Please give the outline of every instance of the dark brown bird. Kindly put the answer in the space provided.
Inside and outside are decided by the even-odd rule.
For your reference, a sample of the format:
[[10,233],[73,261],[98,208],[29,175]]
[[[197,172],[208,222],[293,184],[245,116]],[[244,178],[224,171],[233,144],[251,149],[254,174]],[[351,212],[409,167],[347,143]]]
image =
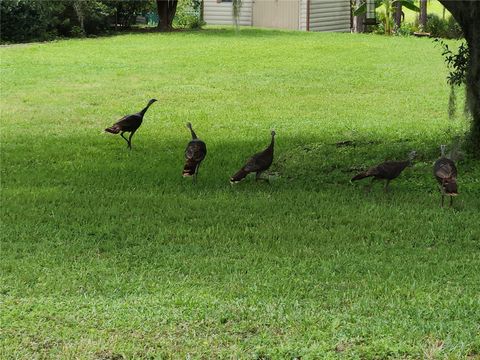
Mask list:
[[453,197],[458,195],[458,190],[456,178],[457,178],[457,169],[454,161],[450,159],[445,156],[445,145],[441,145],[441,156],[434,164],[434,175],[437,180],[439,184],[439,188],[441,193],[441,205],[443,208],[444,202],[444,197],[449,195],[450,199],[450,206],[454,205],[453,204]]
[[[125,116],[118,121],[110,127],[105,129],[105,132],[116,134],[120,133],[120,135],[127,143],[127,147],[131,150],[131,141],[133,136],[142,123],[144,115],[152,104],[158,100],[152,98],[148,103],[146,107],[138,113],[130,115]],[[130,132],[129,138],[124,137],[124,133]]]
[[274,151],[274,141],[276,133],[273,130],[271,133],[271,142],[269,146],[263,151],[256,154],[252,156],[242,168],[234,175],[230,179],[230,183],[237,183],[244,179],[249,173],[256,173],[256,180],[263,180],[268,182],[268,179],[261,178],[261,174],[268,169],[271,165],[273,161]]
[[188,144],[185,151],[185,163],[183,171],[183,177],[193,177],[193,181],[196,182],[196,181],[201,163],[205,158],[207,153],[206,143],[199,139],[193,129],[191,123],[187,123],[187,128],[190,129],[192,140]]
[[388,161],[380,164],[376,166],[370,168],[366,171],[358,174],[351,179],[351,181],[355,181],[369,177],[373,177],[369,188],[370,190],[375,180],[386,180],[384,188],[386,192],[389,190],[388,186],[390,181],[398,177],[406,167],[411,166],[416,155],[416,151],[412,151],[409,155],[408,160],[404,161]]

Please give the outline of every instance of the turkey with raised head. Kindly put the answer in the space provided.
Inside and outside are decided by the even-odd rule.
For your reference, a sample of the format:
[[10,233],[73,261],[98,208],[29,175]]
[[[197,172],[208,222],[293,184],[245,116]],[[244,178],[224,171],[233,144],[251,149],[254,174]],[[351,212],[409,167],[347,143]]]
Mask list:
[[406,167],[411,166],[416,155],[416,151],[412,151],[409,155],[408,159],[404,161],[387,161],[380,164],[372,167],[367,170],[356,175],[350,180],[353,181],[360,180],[369,177],[373,177],[369,188],[371,189],[374,180],[386,180],[384,189],[387,193],[390,181],[398,177]]
[[445,156],[445,152],[446,146],[441,144],[441,156],[434,164],[434,175],[439,184],[439,188],[441,193],[441,205],[443,208],[444,202],[444,197],[449,195],[450,199],[450,207],[453,203],[453,197],[458,195],[457,178],[457,169],[454,161],[450,159]]
[[187,128],[191,131],[192,140],[188,144],[185,151],[185,163],[183,171],[183,177],[193,177],[193,181],[196,182],[197,177],[199,169],[201,162],[205,159],[207,152],[206,143],[200,140],[197,136],[192,127],[191,123],[187,123]]
[[[119,134],[127,143],[127,147],[131,150],[131,141],[133,136],[142,123],[144,115],[152,104],[158,100],[152,98],[148,103],[146,107],[139,112],[135,114],[125,116],[119,120],[112,126],[103,131],[114,134]],[[130,133],[128,140],[124,135],[124,133]]]
[[274,151],[274,141],[276,133],[272,129],[271,134],[271,141],[269,146],[263,151],[253,155],[239,171],[233,175],[230,179],[230,183],[234,184],[239,182],[245,178],[248,174],[252,173],[256,173],[256,180],[263,180],[268,182],[269,180],[261,177],[261,174],[268,169],[271,165],[273,161]]

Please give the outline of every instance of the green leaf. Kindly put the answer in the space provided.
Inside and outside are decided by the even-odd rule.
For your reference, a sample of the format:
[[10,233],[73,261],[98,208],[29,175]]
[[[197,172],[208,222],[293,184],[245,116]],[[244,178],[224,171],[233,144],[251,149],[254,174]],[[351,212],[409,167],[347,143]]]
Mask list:
[[366,3],[365,2],[357,8],[353,13],[354,16],[357,16],[365,14],[367,9],[366,7]]
[[[366,2],[364,2],[354,11],[353,15],[356,16],[365,14],[367,11]],[[377,8],[383,5],[384,4],[384,0],[375,0],[375,8]]]
[[394,3],[399,2],[405,7],[411,10],[418,12],[420,12],[420,8],[416,6],[413,2],[414,1],[406,0],[399,0],[394,2]]

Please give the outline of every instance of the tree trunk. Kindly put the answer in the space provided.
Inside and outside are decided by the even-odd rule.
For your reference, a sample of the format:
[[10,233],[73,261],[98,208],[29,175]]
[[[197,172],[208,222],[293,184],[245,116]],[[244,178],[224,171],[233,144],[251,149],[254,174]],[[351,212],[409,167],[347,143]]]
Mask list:
[[421,32],[426,30],[427,18],[427,0],[420,0],[420,7],[419,24]]
[[[364,24],[366,16],[364,13],[363,15],[355,16],[354,15],[353,22],[353,28],[355,33],[361,33],[365,32],[365,26]],[[362,1],[360,0],[354,0],[355,4],[355,8],[359,7],[362,3]]]
[[480,21],[477,20],[480,18],[480,1],[456,0],[439,0],[451,13],[460,25],[463,30],[470,54],[470,62],[467,71],[467,84],[466,82],[468,107],[472,116],[472,123],[470,135],[470,140],[473,152],[480,157]]
[[73,6],[77,16],[80,26],[82,32],[85,36],[84,17],[83,11],[82,7],[82,3],[78,0],[75,0],[73,3]]
[[156,0],[157,6],[157,10],[159,18],[158,29],[161,31],[171,31],[173,27],[172,26],[173,21],[175,16],[178,0]]
[[395,12],[394,23],[395,21],[395,32],[396,32],[400,29],[402,20],[402,4],[399,2],[397,2]]
[[169,5],[169,8],[168,19],[170,26],[170,28],[172,28],[172,24],[175,17],[178,1],[179,0],[170,0],[168,1]]

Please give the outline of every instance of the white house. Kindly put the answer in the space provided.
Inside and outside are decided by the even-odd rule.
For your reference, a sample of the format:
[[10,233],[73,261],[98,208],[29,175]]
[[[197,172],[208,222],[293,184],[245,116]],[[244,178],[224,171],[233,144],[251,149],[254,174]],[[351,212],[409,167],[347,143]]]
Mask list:
[[[349,32],[351,28],[351,11],[350,0],[243,0],[239,20],[239,24],[243,26],[250,26],[281,29],[290,29],[308,31],[326,31]],[[204,0],[203,10],[204,19],[207,24],[214,25],[230,25],[233,23],[232,6],[232,0]]]

